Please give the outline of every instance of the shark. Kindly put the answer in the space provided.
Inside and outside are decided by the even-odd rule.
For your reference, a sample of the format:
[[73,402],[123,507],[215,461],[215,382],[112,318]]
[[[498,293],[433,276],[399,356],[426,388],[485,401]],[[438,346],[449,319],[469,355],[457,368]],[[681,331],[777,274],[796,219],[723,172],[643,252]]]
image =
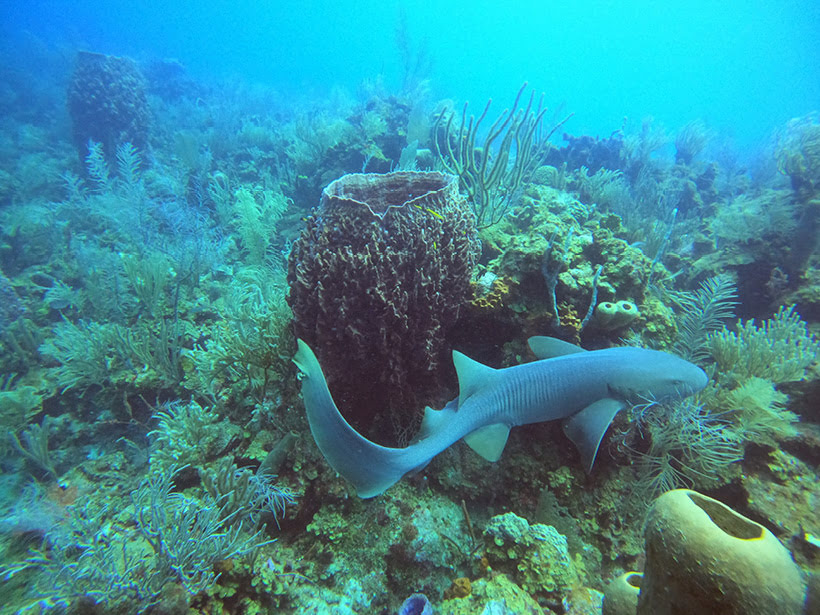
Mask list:
[[419,432],[412,443],[402,448],[384,447],[363,437],[344,418],[335,404],[318,360],[311,348],[301,338],[293,360],[301,373],[301,390],[310,428],[316,444],[331,467],[352,485],[361,499],[372,498],[382,493],[405,476],[422,470],[435,456],[462,439],[478,454],[493,463],[500,458],[512,427],[562,419],[564,432],[577,448],[586,471],[591,472],[601,442],[611,422],[620,410],[635,404],[683,398],[695,394],[706,386],[709,378],[701,368],[671,353],[636,347],[616,347],[590,351],[554,338],[535,336],[527,341],[537,360],[499,369],[482,364],[455,350],[452,355],[459,386],[459,395],[440,410],[426,408]]

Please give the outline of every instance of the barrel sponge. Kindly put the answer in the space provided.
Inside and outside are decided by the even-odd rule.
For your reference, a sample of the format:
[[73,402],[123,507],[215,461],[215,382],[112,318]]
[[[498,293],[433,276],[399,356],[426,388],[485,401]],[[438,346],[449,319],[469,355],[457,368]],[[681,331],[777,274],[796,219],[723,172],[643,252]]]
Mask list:
[[718,501],[693,491],[682,489],[668,492],[656,499],[649,512],[645,530],[646,562],[638,603],[638,615],[677,615],[685,613],[718,613],[730,615],[796,615],[803,612],[806,589],[804,577],[788,551],[771,532]]
[[87,145],[89,139],[102,144],[106,156],[113,160],[118,146],[127,141],[142,151],[147,147],[150,112],[148,106],[145,81],[135,62],[129,58],[110,56],[81,50],[77,55],[75,66],[68,87],[67,102],[73,128],[73,135],[75,146],[83,160],[88,152]]
[[[343,415],[364,433],[383,441],[411,428],[425,404],[442,403],[440,378],[451,366],[445,336],[469,297],[471,273],[480,251],[473,212],[459,191],[457,177],[435,172],[397,172],[386,174],[349,174],[326,186],[319,205],[292,248],[288,262],[289,302],[293,312],[295,333],[314,349],[324,369],[330,389]],[[377,417],[387,419],[386,427],[372,424]]]
[[609,583],[604,594],[602,610],[602,615],[635,615],[638,601],[638,597],[642,580],[642,574],[634,571],[629,571],[617,577]]

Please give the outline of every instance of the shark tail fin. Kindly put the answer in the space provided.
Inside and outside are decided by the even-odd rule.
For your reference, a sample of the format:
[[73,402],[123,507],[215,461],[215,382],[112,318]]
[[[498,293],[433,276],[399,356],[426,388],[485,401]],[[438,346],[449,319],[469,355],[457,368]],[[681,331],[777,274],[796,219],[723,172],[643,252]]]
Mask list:
[[293,360],[302,374],[302,393],[311,431],[318,447],[331,467],[351,483],[361,498],[368,498],[379,495],[420,464],[411,461],[405,449],[383,447],[363,437],[344,419],[333,400],[319,362],[312,350],[303,340],[298,339],[298,349]]

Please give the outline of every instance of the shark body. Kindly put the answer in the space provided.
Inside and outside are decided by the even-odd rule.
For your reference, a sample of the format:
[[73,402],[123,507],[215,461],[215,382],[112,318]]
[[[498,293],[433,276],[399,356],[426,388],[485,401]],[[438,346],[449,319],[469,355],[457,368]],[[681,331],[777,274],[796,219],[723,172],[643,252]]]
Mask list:
[[311,430],[317,445],[330,465],[352,484],[361,498],[370,498],[380,494],[408,473],[422,469],[435,456],[462,438],[477,452],[490,461],[498,460],[506,443],[510,428],[518,425],[563,419],[565,433],[576,444],[587,470],[591,470],[600,442],[616,413],[631,403],[686,397],[702,389],[709,382],[706,374],[695,365],[668,353],[632,347],[619,347],[589,352],[552,338],[535,337],[528,341],[539,360],[502,369],[490,368],[454,350],[453,357],[459,383],[459,397],[440,410],[426,409],[421,429],[415,441],[405,448],[384,447],[368,440],[351,427],[337,409],[316,356],[304,341],[299,340],[294,361],[303,374],[302,392]]

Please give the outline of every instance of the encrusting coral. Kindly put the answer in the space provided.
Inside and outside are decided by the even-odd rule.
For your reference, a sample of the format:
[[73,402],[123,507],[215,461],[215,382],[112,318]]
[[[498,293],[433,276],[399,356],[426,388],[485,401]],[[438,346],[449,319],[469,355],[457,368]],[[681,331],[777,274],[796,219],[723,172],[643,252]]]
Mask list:
[[530,524],[524,519],[511,512],[492,518],[485,529],[488,547],[487,556],[494,570],[509,573],[523,589],[532,595],[564,596],[580,581],[568,549],[566,537],[560,534],[554,527],[541,524]]

